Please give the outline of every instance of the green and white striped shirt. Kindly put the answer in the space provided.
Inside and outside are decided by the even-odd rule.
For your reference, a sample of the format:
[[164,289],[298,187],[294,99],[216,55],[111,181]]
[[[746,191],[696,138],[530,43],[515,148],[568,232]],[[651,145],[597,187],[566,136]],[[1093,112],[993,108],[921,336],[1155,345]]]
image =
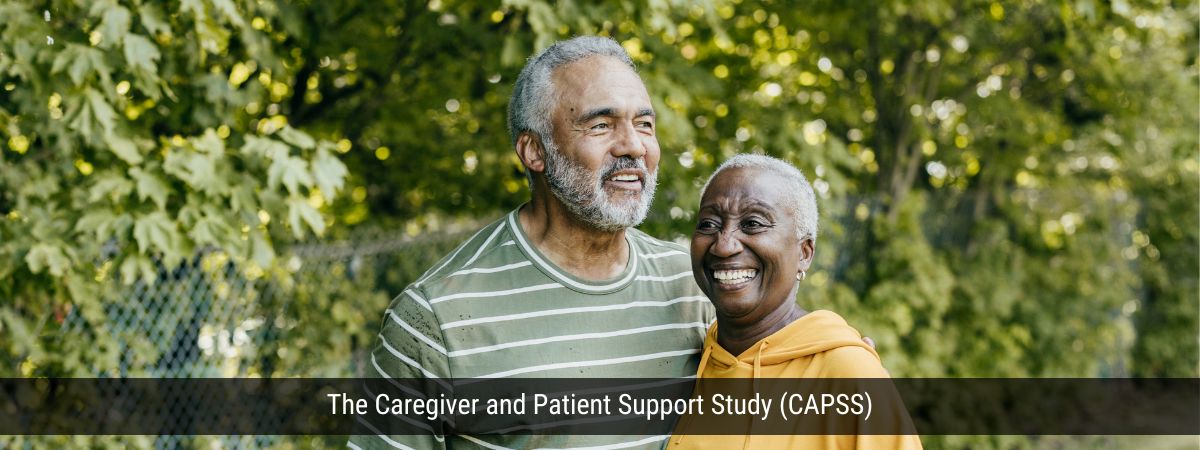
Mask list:
[[[631,228],[625,232],[631,255],[623,273],[609,281],[582,280],[558,267],[537,250],[521,228],[515,210],[474,235],[397,296],[387,310],[377,346],[369,361],[379,376],[394,378],[665,378],[694,376],[707,326],[714,319],[711,304],[694,283],[687,250],[674,243],[658,240]],[[667,436],[450,436],[447,442],[435,436],[387,436],[378,434],[352,437],[351,448],[578,448],[659,448]]]

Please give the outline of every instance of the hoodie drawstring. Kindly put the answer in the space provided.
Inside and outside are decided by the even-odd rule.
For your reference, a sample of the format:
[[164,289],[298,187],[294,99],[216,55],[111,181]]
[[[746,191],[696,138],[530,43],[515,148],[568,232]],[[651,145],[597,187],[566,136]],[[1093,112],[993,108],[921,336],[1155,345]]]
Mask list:
[[[758,347],[753,363],[753,376],[752,385],[754,393],[758,391],[758,379],[761,378],[761,362],[762,356],[768,345],[768,341],[764,339]],[[753,448],[752,443],[754,436],[753,430],[756,419],[754,418],[750,418],[750,424],[747,435],[745,442],[744,440],[743,450],[747,450]]]
[[[763,354],[765,350],[768,346],[768,341],[763,340],[757,351],[753,364],[753,377],[756,379],[761,378],[761,359]],[[756,390],[758,385],[755,385]]]

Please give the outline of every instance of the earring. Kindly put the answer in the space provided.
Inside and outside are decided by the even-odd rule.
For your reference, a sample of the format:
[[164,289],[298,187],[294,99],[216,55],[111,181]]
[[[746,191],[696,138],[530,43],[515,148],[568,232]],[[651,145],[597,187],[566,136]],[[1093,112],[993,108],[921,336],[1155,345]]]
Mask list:
[[804,280],[806,277],[806,271],[802,271],[796,275],[797,282],[798,281],[804,281]]

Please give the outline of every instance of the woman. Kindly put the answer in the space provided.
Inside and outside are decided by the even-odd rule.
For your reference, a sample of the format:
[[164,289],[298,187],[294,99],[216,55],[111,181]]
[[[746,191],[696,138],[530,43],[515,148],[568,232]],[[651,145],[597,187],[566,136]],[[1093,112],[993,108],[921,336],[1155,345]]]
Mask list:
[[[797,293],[813,260],[817,230],[817,207],[812,188],[800,171],[786,162],[766,156],[744,154],[733,157],[716,170],[704,188],[691,245],[692,268],[696,281],[715,306],[717,319],[709,329],[697,377],[703,378],[889,378],[873,348],[864,343],[860,334],[833,311],[805,311],[796,302]],[[696,423],[714,418],[684,417],[668,448],[921,448],[917,435],[796,434],[790,435],[757,435],[751,423],[746,435],[686,436],[698,430],[712,430]],[[899,417],[875,417],[887,424],[909,424],[907,416],[897,407]],[[804,425],[806,419],[790,422],[796,426]],[[890,388],[890,399],[898,399]]]

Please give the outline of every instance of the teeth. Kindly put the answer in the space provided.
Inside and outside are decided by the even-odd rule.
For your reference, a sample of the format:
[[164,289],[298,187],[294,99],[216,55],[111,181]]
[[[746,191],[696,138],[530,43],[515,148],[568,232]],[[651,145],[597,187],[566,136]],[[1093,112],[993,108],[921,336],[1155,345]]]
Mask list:
[[624,175],[620,175],[612,177],[611,180],[616,181],[638,181],[638,176],[631,174]]
[[733,284],[742,282],[750,279],[757,275],[757,271],[753,269],[742,269],[738,270],[719,270],[714,272],[714,277],[720,282],[724,284]]

